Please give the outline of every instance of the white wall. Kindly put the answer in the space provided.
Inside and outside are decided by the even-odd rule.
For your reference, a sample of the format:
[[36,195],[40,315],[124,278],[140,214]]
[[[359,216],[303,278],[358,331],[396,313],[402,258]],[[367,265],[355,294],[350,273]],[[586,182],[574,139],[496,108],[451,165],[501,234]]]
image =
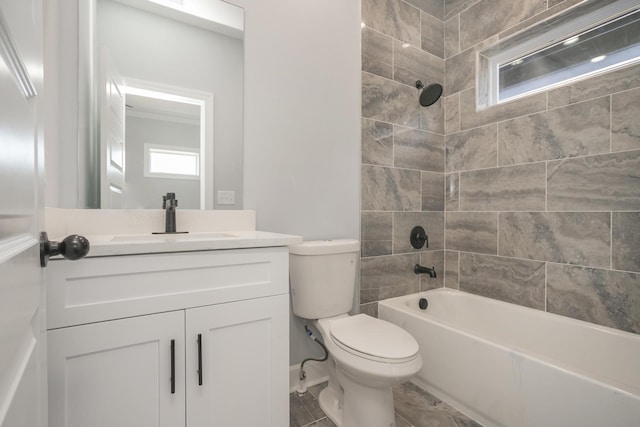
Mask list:
[[[256,209],[258,229],[301,235],[307,240],[346,237],[359,239],[361,78],[360,73],[360,2],[348,0],[273,0],[267,1],[233,0],[232,3],[245,7],[245,138],[244,173],[245,209]],[[319,354],[314,343],[305,336],[301,320],[291,318],[291,364],[297,363],[310,354]]]

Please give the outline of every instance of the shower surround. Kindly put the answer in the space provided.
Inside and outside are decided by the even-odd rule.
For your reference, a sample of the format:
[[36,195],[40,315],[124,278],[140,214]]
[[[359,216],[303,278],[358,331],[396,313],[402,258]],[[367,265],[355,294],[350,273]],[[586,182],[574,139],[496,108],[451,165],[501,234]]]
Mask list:
[[[362,0],[362,62],[362,233],[361,310],[375,315],[380,299],[443,286],[640,334],[640,126],[636,119],[640,114],[640,64],[477,112],[475,108],[475,52],[575,4],[579,1],[524,0],[516,7],[497,0],[410,0]],[[420,107],[415,81],[443,83],[444,97],[431,107]],[[430,248],[418,251],[409,246],[409,230],[418,223],[429,233]],[[437,279],[415,276],[412,266],[419,262],[442,272]]]

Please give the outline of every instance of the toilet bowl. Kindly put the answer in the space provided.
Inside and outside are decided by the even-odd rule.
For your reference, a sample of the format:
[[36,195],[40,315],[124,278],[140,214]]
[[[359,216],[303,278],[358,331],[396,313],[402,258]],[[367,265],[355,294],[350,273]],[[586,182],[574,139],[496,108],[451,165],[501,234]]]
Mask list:
[[391,387],[407,381],[421,369],[422,363],[417,342],[409,333],[391,323],[362,314],[352,316],[340,316],[333,318],[318,320],[314,323],[321,334],[330,355],[329,381],[338,384],[331,384],[321,392],[319,401],[321,408],[338,427],[395,427],[395,414]]
[[312,320],[322,337],[329,354],[328,361],[329,381],[327,387],[321,391],[319,399],[321,408],[337,427],[396,427],[393,401],[392,386],[407,381],[421,369],[422,363],[417,342],[408,332],[393,324],[364,314],[347,315],[352,306],[356,280],[356,273],[359,257],[359,241],[350,239],[308,242],[290,247],[290,271],[291,291],[294,314],[305,319]]

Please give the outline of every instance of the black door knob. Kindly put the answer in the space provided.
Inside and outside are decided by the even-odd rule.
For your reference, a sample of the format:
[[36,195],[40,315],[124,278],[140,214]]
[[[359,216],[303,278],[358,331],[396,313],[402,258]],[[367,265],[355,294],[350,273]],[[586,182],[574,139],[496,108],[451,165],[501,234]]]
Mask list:
[[77,260],[82,258],[88,254],[90,249],[90,245],[89,241],[86,237],[78,235],[71,235],[64,238],[61,242],[49,241],[48,237],[46,232],[41,232],[40,237],[40,259],[42,267],[46,267],[49,257],[59,255],[61,255],[65,258],[71,260]]

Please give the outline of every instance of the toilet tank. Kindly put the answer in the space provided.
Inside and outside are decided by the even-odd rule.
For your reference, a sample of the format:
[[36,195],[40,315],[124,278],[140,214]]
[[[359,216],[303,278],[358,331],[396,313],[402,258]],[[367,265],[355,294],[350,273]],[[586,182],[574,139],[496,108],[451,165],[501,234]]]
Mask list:
[[294,314],[305,319],[319,319],[348,313],[352,308],[359,257],[360,241],[352,239],[339,239],[337,240],[310,241],[297,245],[289,246],[290,256],[290,278],[292,301]]

